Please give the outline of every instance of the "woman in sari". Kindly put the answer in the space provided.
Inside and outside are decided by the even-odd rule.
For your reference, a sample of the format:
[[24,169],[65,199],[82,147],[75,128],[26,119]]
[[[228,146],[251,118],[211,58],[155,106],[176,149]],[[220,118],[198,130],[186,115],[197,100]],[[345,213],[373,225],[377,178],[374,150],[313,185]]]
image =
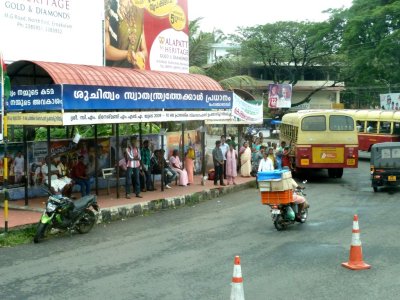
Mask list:
[[251,169],[251,155],[252,153],[247,141],[243,143],[243,150],[240,157],[241,163],[241,176],[244,177],[250,177]]
[[178,154],[179,154],[178,150],[176,148],[173,152],[172,156],[170,158],[170,165],[173,170],[179,174],[179,185],[183,186],[187,186],[188,182],[188,175],[186,169],[183,168]]
[[189,146],[189,148],[186,154],[185,161],[185,168],[187,172],[188,176],[188,185],[193,184],[194,182],[194,166],[195,152],[192,146]]
[[236,185],[235,180],[237,176],[237,162],[238,154],[234,147],[233,143],[229,143],[229,149],[226,154],[226,167],[227,185],[231,184]]

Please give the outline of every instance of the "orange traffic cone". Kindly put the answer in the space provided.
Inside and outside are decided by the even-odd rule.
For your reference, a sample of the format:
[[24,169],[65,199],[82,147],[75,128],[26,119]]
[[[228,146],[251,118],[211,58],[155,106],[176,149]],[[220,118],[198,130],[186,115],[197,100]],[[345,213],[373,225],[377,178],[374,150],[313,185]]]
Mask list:
[[230,300],[245,300],[244,296],[243,281],[240,262],[240,257],[235,255],[233,272],[231,293]]
[[349,261],[347,262],[342,263],[342,267],[343,266],[352,270],[362,270],[371,268],[371,266],[367,264],[363,261],[362,249],[360,237],[360,231],[358,221],[358,215],[354,215],[353,222],[352,237],[352,241],[350,249]]

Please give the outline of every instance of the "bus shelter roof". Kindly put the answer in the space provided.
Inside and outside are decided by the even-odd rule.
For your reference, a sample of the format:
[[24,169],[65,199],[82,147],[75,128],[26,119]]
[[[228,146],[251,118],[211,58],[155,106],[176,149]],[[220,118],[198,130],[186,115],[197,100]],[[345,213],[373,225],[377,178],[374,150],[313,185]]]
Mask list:
[[222,91],[220,84],[211,78],[200,74],[193,74],[138,70],[133,69],[97,66],[81,65],[51,62],[27,61],[18,61],[8,65],[8,72],[13,86],[18,85],[57,84],[92,85],[105,86],[140,87],[201,90]]

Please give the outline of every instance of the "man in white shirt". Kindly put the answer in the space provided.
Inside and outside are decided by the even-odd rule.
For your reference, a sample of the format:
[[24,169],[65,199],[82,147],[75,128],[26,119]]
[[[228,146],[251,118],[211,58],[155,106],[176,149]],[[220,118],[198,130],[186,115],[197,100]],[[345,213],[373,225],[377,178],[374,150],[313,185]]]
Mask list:
[[[72,183],[72,182],[71,178],[66,177],[66,176],[62,178],[59,178],[59,172],[57,167],[52,163],[52,159],[51,156],[46,156],[45,161],[46,163],[41,167],[41,171],[44,177],[44,182],[49,186],[50,186],[51,183],[51,189],[54,194],[58,194],[60,193],[66,196],[70,196],[65,194],[66,190],[69,189],[69,188]],[[50,184],[49,185],[48,176],[49,171],[51,176],[50,180],[51,180]],[[50,169],[49,167],[50,164]]]
[[226,154],[229,149],[229,145],[225,142],[226,140],[226,139],[225,135],[222,135],[220,141],[221,139],[220,149],[221,149],[224,161],[223,170],[223,174],[225,180],[226,178]]
[[263,158],[261,160],[259,164],[258,171],[258,172],[267,171],[272,171],[274,170],[274,166],[273,161],[268,157],[268,153],[266,150],[263,154]]
[[15,183],[20,183],[23,175],[24,173],[24,158],[20,150],[18,152],[15,158],[14,159],[14,169],[15,179]]

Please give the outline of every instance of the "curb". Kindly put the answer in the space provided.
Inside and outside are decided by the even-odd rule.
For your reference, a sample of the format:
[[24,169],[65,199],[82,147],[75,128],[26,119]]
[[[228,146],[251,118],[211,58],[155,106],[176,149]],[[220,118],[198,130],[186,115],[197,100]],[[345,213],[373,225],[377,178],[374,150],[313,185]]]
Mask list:
[[214,188],[209,190],[205,190],[191,194],[183,195],[167,198],[148,201],[134,204],[117,206],[101,209],[99,215],[97,223],[108,223],[115,221],[137,216],[142,216],[143,214],[171,209],[175,209],[180,207],[193,205],[225,195],[233,192],[237,192],[255,186],[255,181],[256,180],[234,186]]
[[[97,224],[106,223],[125,219],[130,217],[141,216],[145,214],[171,209],[175,209],[180,207],[193,205],[226,195],[230,193],[237,192],[249,188],[255,188],[255,178],[254,180],[233,186],[218,187],[191,194],[182,195],[166,198],[125,205],[116,206],[100,209],[98,215]],[[13,231],[23,230],[23,229],[36,226],[37,222],[17,226],[12,228]],[[10,207],[10,209],[23,210],[28,210],[20,207]],[[43,212],[43,209],[38,209],[27,209],[29,210],[39,212]]]

